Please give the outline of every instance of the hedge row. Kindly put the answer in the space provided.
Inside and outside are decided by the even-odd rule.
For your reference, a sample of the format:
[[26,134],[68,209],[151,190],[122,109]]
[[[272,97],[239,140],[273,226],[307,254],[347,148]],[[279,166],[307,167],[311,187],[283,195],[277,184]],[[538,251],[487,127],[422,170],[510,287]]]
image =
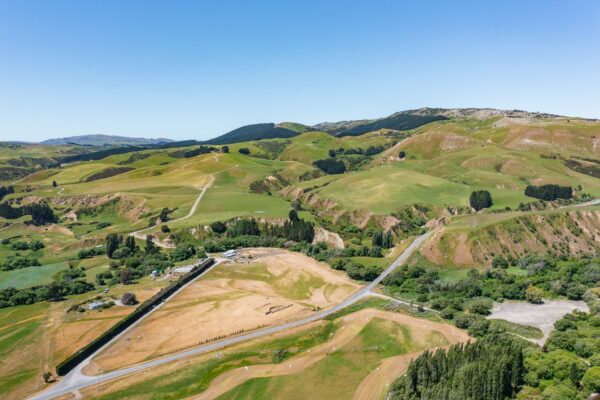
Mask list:
[[214,262],[214,258],[208,258],[194,268],[176,282],[166,288],[162,289],[155,295],[136,308],[136,310],[127,316],[118,323],[98,337],[93,341],[67,358],[56,367],[58,375],[63,376],[69,372],[84,360],[90,356],[145,315],[154,308],[173,294],[184,285],[208,269]]

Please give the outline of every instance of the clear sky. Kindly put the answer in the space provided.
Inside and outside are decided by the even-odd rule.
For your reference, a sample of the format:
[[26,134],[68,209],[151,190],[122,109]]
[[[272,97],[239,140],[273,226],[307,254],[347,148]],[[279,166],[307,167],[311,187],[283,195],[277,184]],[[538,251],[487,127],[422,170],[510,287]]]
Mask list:
[[250,123],[292,121],[310,124],[325,121],[380,117],[402,110],[421,107],[491,107],[550,112],[568,115],[600,118],[600,1],[513,1],[509,0],[487,1],[283,1],[214,1],[0,0],[0,140],[42,140],[47,138],[96,133],[180,139],[206,139]]

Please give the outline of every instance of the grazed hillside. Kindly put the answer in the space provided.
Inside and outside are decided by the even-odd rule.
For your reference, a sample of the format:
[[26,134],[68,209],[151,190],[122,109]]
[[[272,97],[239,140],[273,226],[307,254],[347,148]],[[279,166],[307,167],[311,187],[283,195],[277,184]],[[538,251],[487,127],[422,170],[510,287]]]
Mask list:
[[[530,255],[582,259],[597,255],[600,215],[597,206],[576,206],[600,195],[600,122],[527,112],[484,109],[423,109],[397,113],[384,119],[323,124],[312,128],[291,122],[242,127],[208,143],[188,141],[157,145],[100,147],[72,145],[3,144],[0,148],[0,184],[2,191],[0,225],[0,288],[6,295],[0,311],[0,346],[12,367],[0,367],[0,374],[10,377],[3,388],[10,398],[21,398],[42,387],[39,376],[115,324],[131,311],[120,304],[104,311],[101,325],[97,311],[85,309],[97,296],[111,302],[127,291],[144,300],[177,278],[167,272],[206,254],[238,247],[284,247],[322,261],[321,267],[332,267],[347,280],[371,281],[407,247],[412,237],[430,229],[435,231],[411,261],[381,286],[388,293],[429,308],[445,311],[443,319],[460,321],[460,317],[472,317],[471,303],[488,292],[469,292],[448,306],[445,291],[460,287],[465,279],[487,279],[480,285],[497,285],[491,276],[471,274],[468,269],[487,270],[499,255],[511,265],[510,273],[522,280],[529,279],[514,269]],[[545,201],[524,195],[526,187],[553,184],[571,187],[574,198]],[[261,288],[257,306],[271,303],[279,287],[276,279],[251,270],[252,286]],[[376,372],[383,358],[377,357],[357,375],[354,387],[382,394],[368,385],[385,378]],[[219,278],[215,284],[224,300],[245,301],[243,285]],[[309,274],[298,278],[296,292],[315,290],[316,296],[331,296],[324,283]],[[473,191],[489,191],[493,204],[475,213],[470,198]],[[398,348],[391,355],[402,372],[414,354]],[[293,310],[272,305],[264,306],[274,324]],[[34,204],[54,214],[36,225],[31,210]],[[64,291],[64,303],[49,296],[48,285],[59,285]],[[213,327],[206,331],[218,338],[236,331],[235,318],[226,334]],[[16,322],[24,329],[2,337],[2,328]],[[510,298],[521,299],[531,282],[523,282]],[[25,343],[27,356],[9,343],[17,337]],[[319,307],[303,303],[296,306],[307,316]],[[158,352],[150,345],[165,339],[154,338],[139,359]],[[580,282],[568,282],[577,297],[583,295]],[[31,367],[31,353],[42,354],[42,364]],[[392,369],[383,369],[388,383],[398,375]],[[260,390],[251,380],[238,390]],[[201,393],[207,387],[190,385],[190,393]],[[565,295],[543,286],[544,295]],[[156,268],[162,276],[155,280],[149,274]],[[593,284],[586,271],[584,289]],[[242,324],[239,329],[253,329],[257,324]],[[384,331],[402,329],[391,323]],[[234,388],[221,392],[235,397]],[[521,335],[523,328],[508,326]],[[289,357],[283,353],[274,365]],[[270,355],[259,363],[272,363]]]

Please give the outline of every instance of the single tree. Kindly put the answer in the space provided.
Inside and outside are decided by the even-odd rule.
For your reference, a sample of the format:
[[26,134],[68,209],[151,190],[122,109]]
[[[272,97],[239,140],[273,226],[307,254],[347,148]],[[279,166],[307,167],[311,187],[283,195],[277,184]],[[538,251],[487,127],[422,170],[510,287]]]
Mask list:
[[57,182],[53,180],[52,182],[52,186],[55,187],[57,187]]
[[152,253],[156,251],[156,248],[154,243],[154,239],[153,235],[147,235],[145,241],[145,252],[148,254]]
[[300,219],[296,210],[295,209],[291,209],[293,210],[290,210],[288,216],[290,221],[295,222],[299,221],[299,219]]
[[136,250],[135,238],[132,236],[128,236],[125,241],[125,245],[130,249],[133,254]]
[[114,253],[118,248],[120,243],[119,238],[117,234],[112,233],[106,236],[106,247],[107,257],[112,258]]
[[302,210],[302,206],[301,202],[299,198],[296,198],[292,203],[292,208],[297,211],[301,211]]
[[221,147],[221,152],[224,153],[229,153],[229,147],[226,145]]
[[227,231],[227,227],[226,224],[220,221],[216,221],[212,223],[211,222],[210,227],[211,229],[214,233],[219,234],[225,233]]
[[44,383],[48,383],[52,381],[53,374],[50,372],[47,371],[42,374],[42,378],[44,382]]
[[138,303],[138,301],[135,294],[130,292],[127,292],[122,295],[121,300],[122,304],[127,305],[134,305]]
[[131,271],[127,268],[124,268],[120,270],[119,279],[120,277],[120,283],[123,284],[127,284],[131,283],[132,279],[132,275]]
[[470,205],[476,212],[482,209],[492,207],[492,198],[490,192],[486,190],[478,190],[473,192],[472,192],[469,199]]
[[239,153],[246,155],[249,155],[250,154],[250,150],[247,148],[245,147],[238,149]]
[[165,207],[165,208],[162,209],[159,215],[159,218],[161,222],[165,222],[169,219],[168,215],[170,211],[169,209]]

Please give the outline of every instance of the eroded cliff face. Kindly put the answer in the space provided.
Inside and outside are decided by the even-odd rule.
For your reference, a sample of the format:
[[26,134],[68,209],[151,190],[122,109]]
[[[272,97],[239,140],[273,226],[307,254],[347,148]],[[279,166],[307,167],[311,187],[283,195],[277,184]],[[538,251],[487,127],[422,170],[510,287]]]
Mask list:
[[551,213],[529,214],[512,218],[469,231],[459,230],[443,230],[436,233],[421,249],[421,253],[430,261],[439,265],[474,266],[488,266],[495,255],[511,256],[517,259],[529,255],[564,255],[576,257],[595,255],[600,244],[600,210],[582,210],[561,212],[557,210]]

